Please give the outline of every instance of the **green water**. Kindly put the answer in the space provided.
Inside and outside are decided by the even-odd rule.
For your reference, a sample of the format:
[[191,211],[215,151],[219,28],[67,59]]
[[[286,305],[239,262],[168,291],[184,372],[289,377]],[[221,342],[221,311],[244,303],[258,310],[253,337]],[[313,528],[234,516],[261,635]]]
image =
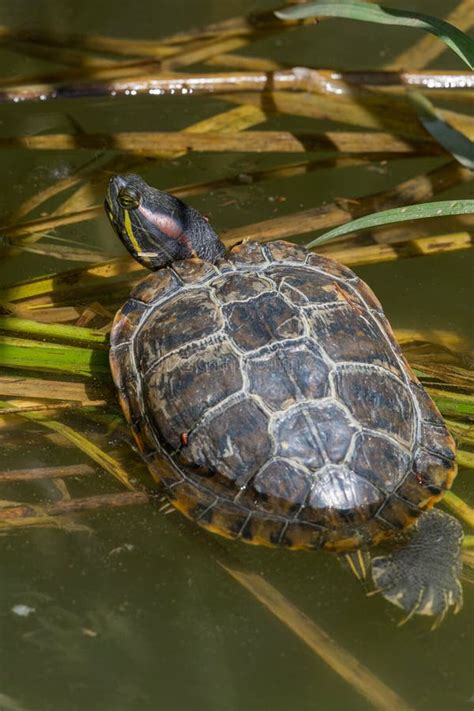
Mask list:
[[[0,537],[0,711],[20,711],[310,711],[369,710],[372,706],[217,565],[215,549],[206,543],[206,536],[176,513],[168,517],[150,507],[142,506],[76,516],[75,522],[89,528],[81,531],[41,530],[20,531]],[[416,711],[469,711],[473,705],[472,662],[472,586],[464,584],[465,605],[458,617],[449,616],[440,630],[431,634],[428,622],[421,617],[398,629],[399,612],[380,598],[367,598],[360,586],[330,555],[270,551],[224,542],[223,547],[265,578],[405,700]],[[126,6],[115,2],[7,1],[0,6],[0,24],[21,28],[103,34],[120,37],[155,38],[273,5],[267,1],[146,0]],[[464,252],[357,268],[357,272],[375,289],[395,327],[455,330],[464,339],[472,339],[472,257]],[[193,204],[208,215],[218,230],[273,217],[342,197],[352,198],[384,189],[440,164],[440,158],[420,161],[394,161],[377,169],[358,167],[221,190],[193,199]],[[182,128],[230,106],[210,98],[89,98],[0,108],[0,136],[69,131],[72,121],[86,131],[167,130]],[[346,22],[331,22],[262,40],[245,51],[249,54],[269,55],[291,64],[351,68],[376,67],[410,45],[420,34]],[[41,189],[66,176],[93,155],[87,152],[47,153],[14,150],[2,152],[1,212],[7,212]],[[275,163],[274,158],[237,154],[223,156],[195,154],[162,165],[150,163],[144,175],[154,185],[169,186],[251,171]],[[21,435],[0,430],[0,470],[85,462],[85,456],[37,435],[38,429],[26,424]],[[30,253],[0,261],[0,285],[77,265]],[[62,228],[57,234],[117,255],[123,253],[104,216],[96,220]],[[9,76],[61,69],[48,61],[26,56],[17,47],[0,46],[0,74]],[[44,483],[3,486],[0,497],[41,502],[59,493]],[[108,490],[108,478],[97,469],[93,478],[66,482],[76,496]],[[317,131],[327,126],[326,122],[280,116],[270,122],[275,127]],[[410,8],[443,16],[457,4],[445,0],[410,2]],[[446,51],[432,66],[448,69],[461,67],[456,57]],[[456,484],[458,494],[467,494],[469,472],[463,472]],[[110,435],[110,448],[127,447],[119,436]],[[466,187],[449,191],[447,198],[468,194]],[[130,466],[139,466],[135,455],[129,454]],[[408,6],[406,2],[390,2],[395,7]]]

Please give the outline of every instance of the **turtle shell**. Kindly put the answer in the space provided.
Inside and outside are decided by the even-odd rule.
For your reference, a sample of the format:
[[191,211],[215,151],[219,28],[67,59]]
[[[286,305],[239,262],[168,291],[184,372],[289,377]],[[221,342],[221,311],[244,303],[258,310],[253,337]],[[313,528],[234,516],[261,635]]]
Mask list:
[[348,268],[289,243],[277,242],[264,245],[248,241],[214,264],[192,257],[151,274],[134,289],[129,300],[117,314],[111,336],[111,367],[122,405],[143,457],[175,506],[198,524],[222,535],[264,545],[349,550],[375,543],[410,525],[422,511],[438,500],[455,476],[454,443],[436,407],[422,388],[402,354],[378,300],[366,284]]

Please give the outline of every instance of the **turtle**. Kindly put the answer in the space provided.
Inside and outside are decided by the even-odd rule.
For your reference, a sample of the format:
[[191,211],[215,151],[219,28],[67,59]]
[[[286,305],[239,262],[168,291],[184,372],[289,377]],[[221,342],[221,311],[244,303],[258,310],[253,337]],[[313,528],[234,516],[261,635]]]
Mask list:
[[253,544],[297,550],[325,549],[345,559],[359,578],[371,576],[374,589],[406,612],[406,619],[415,614],[434,616],[436,626],[452,606],[455,613],[462,607],[461,566],[462,528],[456,519],[434,507],[456,476],[455,444],[439,412],[405,359],[380,303],[368,285],[346,266],[287,241],[261,242],[249,239],[227,251],[206,217],[174,196],[150,186],[139,175],[114,176],[110,181],[104,207],[114,229],[132,257],[152,272],[137,284],[115,317],[110,337],[110,365],[121,406],[140,453],[170,503],[192,521],[211,532]]

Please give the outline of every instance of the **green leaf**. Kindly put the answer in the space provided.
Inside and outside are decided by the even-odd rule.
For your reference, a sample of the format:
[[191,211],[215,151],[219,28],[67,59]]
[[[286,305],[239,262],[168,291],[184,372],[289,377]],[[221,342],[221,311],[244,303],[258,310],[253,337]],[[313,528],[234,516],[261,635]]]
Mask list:
[[23,339],[0,335],[0,367],[20,369],[28,369],[45,372],[59,372],[73,375],[89,377],[96,376],[108,377],[109,371],[107,351],[72,346],[54,343],[45,343],[41,341]]
[[419,92],[415,91],[410,91],[407,95],[417,111],[418,117],[424,127],[433,137],[442,146],[461,164],[467,168],[474,171],[474,144],[469,138],[459,131],[448,124],[437,112],[435,108],[428,98]]
[[55,324],[43,323],[36,321],[9,316],[0,316],[0,332],[5,331],[26,334],[34,336],[40,336],[44,338],[95,344],[106,344],[108,341],[108,336],[100,331],[71,325]]
[[389,224],[413,220],[437,217],[443,217],[455,215],[474,214],[474,200],[448,200],[390,209],[359,218],[327,232],[305,245],[308,249],[341,236],[360,230],[375,228]]
[[436,17],[415,12],[386,7],[371,3],[348,0],[344,2],[316,2],[295,6],[274,12],[277,17],[284,20],[294,20],[317,16],[338,17],[382,24],[405,26],[425,30],[437,36],[465,62],[470,68],[474,70],[474,41],[460,30],[449,23]]

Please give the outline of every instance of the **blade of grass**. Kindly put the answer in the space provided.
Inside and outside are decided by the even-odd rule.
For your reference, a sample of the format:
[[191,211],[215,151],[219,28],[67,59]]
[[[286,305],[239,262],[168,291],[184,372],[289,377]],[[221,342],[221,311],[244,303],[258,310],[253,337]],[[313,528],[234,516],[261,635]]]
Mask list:
[[474,170],[474,143],[465,135],[448,124],[436,110],[431,102],[419,92],[415,91],[409,91],[408,97],[416,108],[419,119],[430,135],[452,155],[460,163],[470,170]]
[[474,527],[474,510],[459,497],[451,491],[446,491],[443,497],[443,501],[450,510],[460,519],[470,527]]
[[0,535],[6,531],[34,527],[49,527],[61,529],[68,531],[88,531],[89,529],[83,525],[70,521],[66,517],[62,518],[44,513],[43,507],[29,505],[27,506],[19,504],[6,508],[0,506]]
[[32,336],[58,340],[67,342],[71,341],[78,343],[101,345],[106,345],[109,339],[101,332],[93,329],[74,326],[70,326],[55,324],[44,324],[38,321],[23,319],[11,316],[0,316],[0,332],[7,332],[24,334]]
[[474,424],[471,424],[445,418],[445,422],[448,427],[455,438],[458,446],[463,445],[474,446]]
[[431,376],[440,380],[447,384],[461,388],[474,390],[474,374],[472,370],[467,368],[457,367],[451,364],[437,363],[432,354],[427,355],[423,358],[415,354],[410,361],[413,367],[418,368],[424,376]]
[[110,373],[107,352],[102,350],[36,341],[5,336],[0,336],[0,367],[31,370],[47,372],[59,372],[79,376],[91,377],[96,376],[108,380]]
[[[463,548],[467,549],[471,549],[474,548],[474,535],[465,535],[464,537],[463,544]],[[474,555],[471,557],[467,558],[465,553],[463,556],[463,561],[468,563],[470,566],[474,568]]]
[[[413,68],[417,67],[425,67],[445,51],[445,46],[434,36],[430,34],[424,36],[417,42],[401,53],[385,67],[396,69],[407,67]],[[451,24],[466,32],[474,25],[474,5],[471,0],[461,0],[453,9],[445,19]]]
[[56,516],[85,511],[102,510],[110,508],[114,508],[133,505],[141,505],[150,503],[150,495],[145,492],[132,490],[132,491],[109,494],[105,494],[72,499],[71,501],[65,501],[57,502],[45,505],[44,508],[49,516]]
[[474,418],[474,396],[461,393],[452,393],[434,388],[427,388],[430,395],[432,397],[443,416],[451,417],[470,418]]
[[336,17],[357,20],[379,24],[395,25],[424,30],[433,34],[438,37],[472,69],[474,69],[474,41],[464,33],[449,23],[436,17],[415,12],[381,6],[377,4],[350,0],[344,0],[344,2],[315,2],[291,7],[274,12],[277,17],[284,20],[306,19],[310,17]]
[[[186,50],[186,45],[194,45],[197,40],[202,41],[238,37],[254,39],[275,31],[281,32],[281,22],[276,21],[273,14],[267,11],[260,11],[211,23],[203,27],[182,32],[158,40],[143,38],[134,39],[118,38],[96,34],[77,34],[16,29],[0,25],[0,39],[8,41],[20,41],[54,47],[61,47],[89,52],[114,54],[120,56],[128,56],[162,58],[172,56],[183,49]],[[302,25],[302,21],[295,23],[287,23],[287,27]]]
[[459,467],[471,469],[474,469],[474,453],[462,450],[457,450],[457,460]]
[[470,214],[474,213],[474,200],[448,200],[414,205],[387,210],[362,217],[329,231],[305,245],[310,248],[347,234],[360,230],[375,228],[389,224],[441,216]]

